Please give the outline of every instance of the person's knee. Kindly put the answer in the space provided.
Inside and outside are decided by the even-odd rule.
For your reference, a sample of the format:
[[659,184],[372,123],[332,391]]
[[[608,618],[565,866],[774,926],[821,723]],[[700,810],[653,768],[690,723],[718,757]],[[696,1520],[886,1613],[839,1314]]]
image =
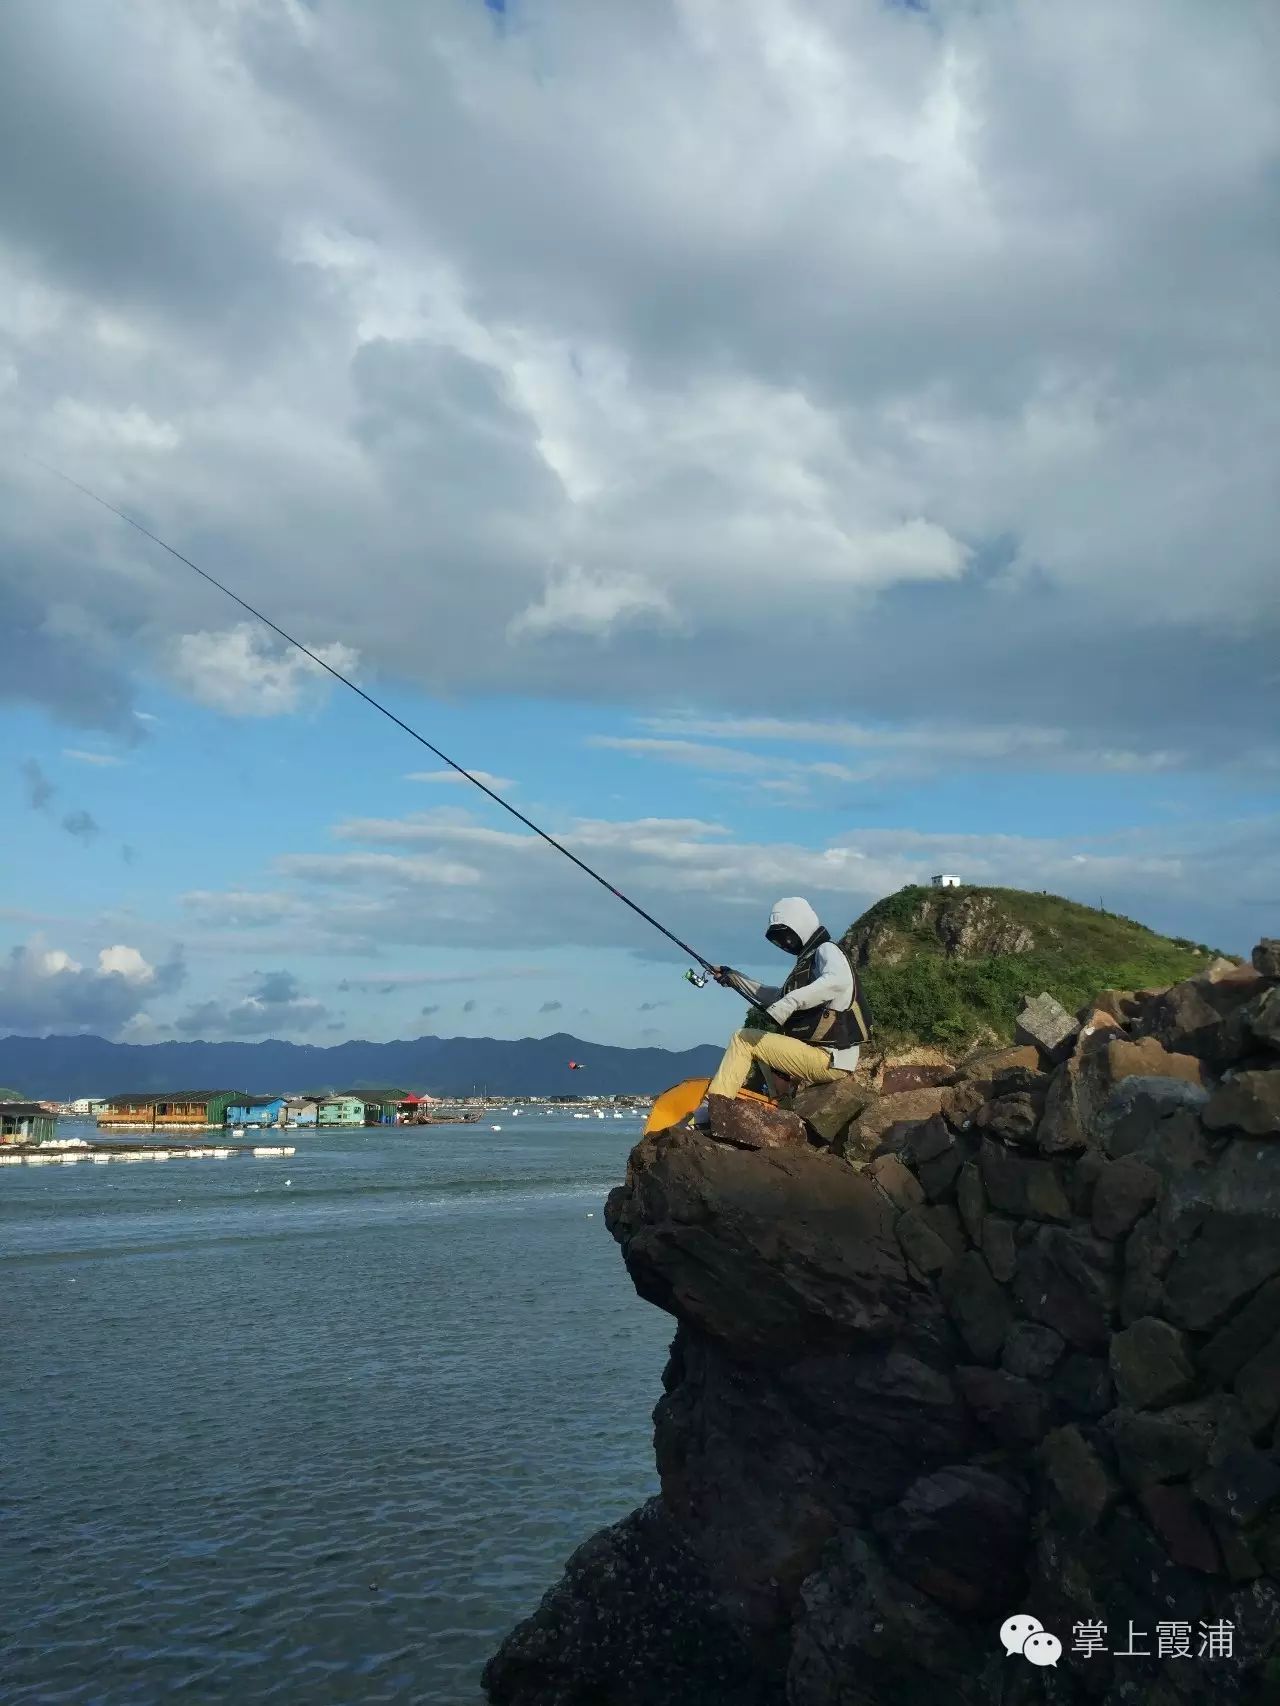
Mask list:
[[752,1048],[757,1045],[765,1033],[759,1030],[744,1028],[736,1032],[734,1040]]

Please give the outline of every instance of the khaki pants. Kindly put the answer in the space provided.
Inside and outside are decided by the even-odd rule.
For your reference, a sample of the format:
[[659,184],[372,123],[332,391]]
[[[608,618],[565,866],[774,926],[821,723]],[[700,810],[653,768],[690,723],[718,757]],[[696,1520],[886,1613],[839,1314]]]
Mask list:
[[755,1061],[774,1068],[803,1083],[812,1084],[834,1082],[846,1075],[832,1067],[828,1051],[801,1041],[773,1033],[744,1029],[735,1033],[708,1088],[708,1095],[735,1096],[743,1087]]

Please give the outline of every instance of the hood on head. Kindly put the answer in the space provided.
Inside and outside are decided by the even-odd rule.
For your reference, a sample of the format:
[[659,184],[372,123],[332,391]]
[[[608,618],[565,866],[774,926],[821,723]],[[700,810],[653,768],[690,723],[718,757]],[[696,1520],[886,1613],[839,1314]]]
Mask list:
[[822,927],[819,918],[808,902],[801,897],[788,897],[779,900],[772,909],[768,927],[783,926],[793,931],[803,945]]

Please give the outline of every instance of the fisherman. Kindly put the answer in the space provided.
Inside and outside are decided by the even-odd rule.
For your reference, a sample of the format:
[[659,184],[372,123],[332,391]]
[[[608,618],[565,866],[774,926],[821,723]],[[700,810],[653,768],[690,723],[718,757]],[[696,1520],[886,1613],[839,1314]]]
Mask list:
[[870,1023],[855,971],[843,950],[834,943],[807,901],[797,896],[779,900],[772,911],[765,939],[797,959],[795,966],[780,988],[767,987],[726,967],[714,967],[715,981],[732,988],[766,1012],[782,1034],[744,1028],[735,1033],[708,1088],[707,1098],[694,1114],[695,1124],[707,1124],[711,1097],[734,1098],[743,1087],[755,1063],[772,1068],[802,1084],[835,1083],[857,1067],[861,1044],[869,1039]]

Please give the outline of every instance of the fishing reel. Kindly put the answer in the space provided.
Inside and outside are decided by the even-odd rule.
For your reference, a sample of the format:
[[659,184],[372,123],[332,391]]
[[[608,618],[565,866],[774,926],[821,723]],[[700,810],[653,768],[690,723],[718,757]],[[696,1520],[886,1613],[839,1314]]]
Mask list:
[[710,972],[700,974],[691,968],[684,973],[684,978],[695,987],[700,989],[705,987],[710,980]]

